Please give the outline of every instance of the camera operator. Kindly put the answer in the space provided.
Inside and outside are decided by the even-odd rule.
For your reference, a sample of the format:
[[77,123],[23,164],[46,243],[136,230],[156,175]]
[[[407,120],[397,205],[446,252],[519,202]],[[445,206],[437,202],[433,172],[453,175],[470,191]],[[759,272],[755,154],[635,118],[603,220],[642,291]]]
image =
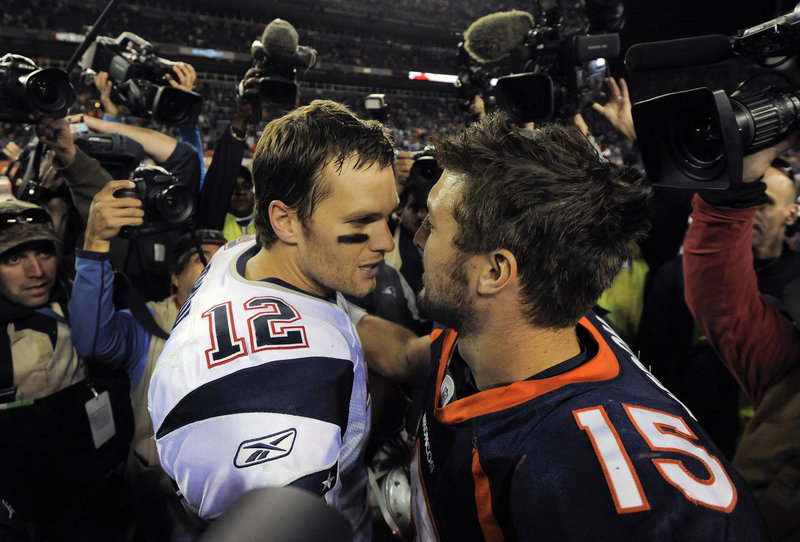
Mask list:
[[684,268],[686,300],[695,317],[713,345],[754,405],[755,413],[741,437],[732,463],[752,488],[773,540],[795,540],[800,532],[800,495],[796,481],[800,475],[800,393],[800,335],[794,322],[777,306],[760,294],[754,265],[753,244],[754,221],[761,205],[770,205],[772,197],[762,179],[773,159],[791,144],[787,140],[779,144],[744,157],[743,184],[726,191],[704,191],[693,197],[692,221],[684,243]]
[[[172,327],[179,310],[204,267],[198,249],[198,244],[207,262],[226,241],[220,231],[202,230],[182,236],[175,246],[171,260],[170,283],[174,293],[162,301],[147,303],[149,323],[145,324],[143,317],[127,311],[116,311],[113,300],[114,278],[111,266],[110,250],[111,242],[125,226],[142,226],[144,213],[140,199],[114,197],[115,190],[132,188],[134,183],[121,180],[109,182],[95,197],[92,204],[82,250],[77,250],[75,279],[69,311],[83,316],[71,331],[78,353],[124,369],[131,379],[135,429],[131,450],[125,469],[126,488],[131,499],[139,536],[145,539],[174,540],[197,533],[184,511],[167,476],[159,466],[154,443],[152,426],[147,409],[147,393],[151,375],[164,344],[167,332]],[[154,323],[162,332],[156,335],[151,327]]]
[[177,177],[196,194],[199,192],[200,180],[200,160],[194,147],[187,143],[181,142],[166,134],[147,128],[119,122],[112,122],[85,115],[83,120],[93,132],[104,134],[116,133],[130,138],[142,145],[147,156],[151,158],[155,163],[171,172]]
[[[242,228],[239,223],[241,218],[253,214],[253,199],[249,203],[236,201],[241,197],[237,192],[243,192],[241,199],[246,199],[248,189],[252,194],[252,175],[242,164],[242,158],[247,147],[246,143],[248,124],[253,114],[252,94],[257,93],[258,78],[253,77],[253,68],[247,71],[241,84],[242,92],[237,110],[234,114],[227,129],[221,133],[216,143],[212,160],[209,166],[199,202],[196,220],[198,227],[222,230],[229,236],[235,236],[237,229],[243,234],[252,232],[250,221]],[[221,201],[229,202],[227,206],[219,205]]]
[[[123,122],[119,107],[113,102],[111,95],[113,84],[107,72],[101,71],[93,77],[94,84],[100,93],[100,97],[104,110],[103,120],[114,122]],[[194,67],[187,63],[176,63],[172,68],[175,76],[166,73],[165,78],[172,87],[190,92],[194,91],[194,84],[197,77]],[[192,146],[197,151],[200,162],[200,182],[198,186],[202,187],[206,172],[204,160],[203,146],[198,127],[197,125],[191,128],[179,128],[180,140]]]
[[84,221],[89,213],[89,207],[94,196],[97,192],[111,177],[110,173],[102,167],[98,161],[88,156],[74,144],[74,139],[70,127],[70,123],[79,121],[81,117],[55,119],[44,117],[37,123],[36,132],[40,139],[54,154],[53,167],[64,176],[70,189],[73,202]]
[[118,532],[115,525],[121,512],[116,506],[117,476],[127,453],[132,427],[127,378],[123,375],[106,374],[78,353],[69,335],[76,319],[67,309],[69,291],[65,277],[67,271],[59,261],[59,243],[47,212],[34,204],[17,200],[0,201],[0,319],[3,323],[0,342],[0,424],[3,428],[3,445],[0,449],[0,492],[27,523],[34,540],[112,540]]
[[[168,263],[166,255],[170,253],[179,236],[177,225],[173,228],[141,235],[134,234],[123,255],[118,248],[113,249],[118,269],[124,269],[135,289],[143,295],[146,300],[161,299],[170,293],[167,287],[169,274]],[[87,116],[82,118],[91,130],[104,134],[118,134],[131,139],[141,145],[148,156],[178,179],[178,184],[187,187],[195,199],[198,193],[200,176],[200,162],[196,150],[190,145],[176,140],[168,135],[143,127],[107,121]]]

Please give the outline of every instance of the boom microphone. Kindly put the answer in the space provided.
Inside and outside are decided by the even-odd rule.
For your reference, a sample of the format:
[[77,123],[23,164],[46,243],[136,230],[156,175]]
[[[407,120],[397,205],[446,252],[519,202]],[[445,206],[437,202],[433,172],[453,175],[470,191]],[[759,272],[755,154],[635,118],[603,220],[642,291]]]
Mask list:
[[261,39],[261,43],[268,58],[276,60],[280,60],[289,61],[294,59],[299,43],[298,33],[291,23],[282,19],[276,18],[267,25],[264,31]]
[[513,10],[502,12],[497,12],[482,17],[473,22],[466,31],[464,46],[468,53],[477,61],[483,63],[496,61],[502,59],[513,50],[523,45],[528,32],[534,28],[534,18],[530,13],[518,10]]
[[726,36],[719,34],[709,35],[654,42],[636,44],[631,46],[627,51],[624,62],[628,71],[632,72],[671,68],[677,68],[689,66],[715,63],[726,59],[732,55],[733,51],[730,39]]

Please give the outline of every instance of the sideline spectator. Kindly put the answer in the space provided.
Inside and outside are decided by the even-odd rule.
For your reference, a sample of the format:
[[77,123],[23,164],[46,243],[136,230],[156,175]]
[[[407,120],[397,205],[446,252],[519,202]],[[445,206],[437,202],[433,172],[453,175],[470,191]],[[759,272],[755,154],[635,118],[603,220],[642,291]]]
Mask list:
[[239,170],[239,174],[228,206],[228,212],[225,217],[225,221],[223,229],[223,233],[228,241],[232,241],[255,232],[253,225],[253,216],[255,200],[253,189],[252,175],[250,171],[246,166],[242,165]]

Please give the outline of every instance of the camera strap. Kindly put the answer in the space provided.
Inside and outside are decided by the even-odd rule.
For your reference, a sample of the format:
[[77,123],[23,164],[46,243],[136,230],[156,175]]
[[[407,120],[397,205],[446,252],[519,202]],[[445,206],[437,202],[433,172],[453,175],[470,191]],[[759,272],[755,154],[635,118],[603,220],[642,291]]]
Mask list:
[[0,404],[12,402],[15,400],[17,387],[14,384],[13,367],[10,340],[7,329],[7,322],[4,327],[0,332]]
[[129,309],[136,320],[147,332],[154,336],[167,340],[170,334],[158,325],[140,293],[131,285],[130,280],[125,274],[120,271],[114,271],[115,278],[114,281],[115,289],[119,299],[124,306]]

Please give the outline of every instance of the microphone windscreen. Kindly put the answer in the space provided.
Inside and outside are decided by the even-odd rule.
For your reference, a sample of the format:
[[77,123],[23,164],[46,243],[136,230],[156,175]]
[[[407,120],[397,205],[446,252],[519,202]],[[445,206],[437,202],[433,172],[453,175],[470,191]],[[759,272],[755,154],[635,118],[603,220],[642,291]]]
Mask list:
[[266,26],[261,39],[265,52],[269,58],[289,60],[293,58],[297,49],[299,41],[298,34],[295,28],[287,21],[280,19],[275,19]]
[[732,46],[729,38],[721,34],[713,34],[672,40],[635,44],[628,49],[625,58],[626,69],[630,72],[682,67],[695,65],[710,64],[722,61],[731,56],[732,52]]
[[534,27],[534,18],[530,13],[518,10],[493,13],[480,18],[473,22],[466,31],[464,37],[464,46],[468,53],[476,60],[483,63],[499,60],[506,56],[510,51],[524,44],[526,33]]

